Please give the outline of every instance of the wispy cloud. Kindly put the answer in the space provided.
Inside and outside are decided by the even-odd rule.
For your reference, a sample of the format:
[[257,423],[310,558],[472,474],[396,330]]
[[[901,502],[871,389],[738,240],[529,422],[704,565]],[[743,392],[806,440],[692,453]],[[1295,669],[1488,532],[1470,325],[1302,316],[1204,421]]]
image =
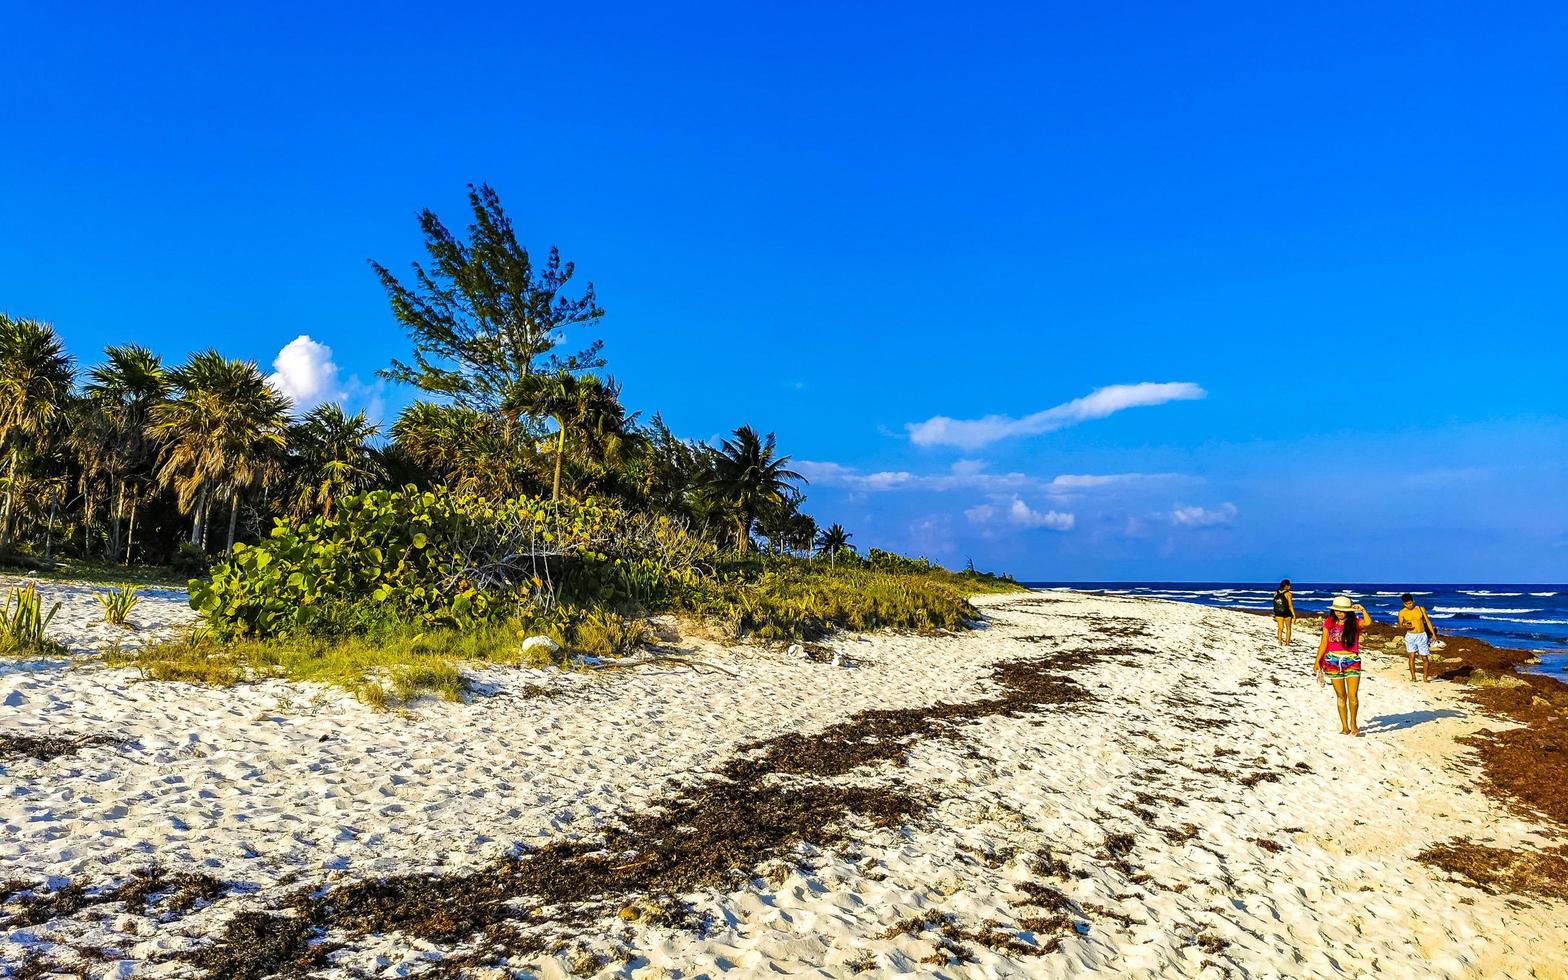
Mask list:
[[1065,474],[1048,479],[1019,472],[994,473],[987,471],[984,460],[964,459],[954,462],[948,472],[921,474],[900,470],[865,472],[834,462],[801,460],[792,465],[816,487],[840,487],[863,492],[976,490],[988,493],[1034,491],[1061,496],[1144,482],[1184,479],[1179,473]]
[[1175,505],[1169,515],[1171,522],[1177,526],[1198,528],[1224,526],[1232,524],[1237,514],[1237,509],[1234,504],[1227,502],[1212,510],[1199,506]]
[[968,508],[964,512],[967,519],[973,524],[982,525],[1005,523],[1024,528],[1046,528],[1058,531],[1070,531],[1075,525],[1075,514],[1052,510],[1040,511],[1030,507],[1019,495],[1013,495],[1010,500],[1001,500]]
[[963,420],[940,416],[906,426],[911,441],[921,446],[950,446],[966,449],[977,449],[1003,439],[1042,434],[1094,419],[1103,418],[1129,408],[1159,405],[1174,401],[1206,398],[1206,390],[1191,382],[1144,383],[1113,385],[1097,389],[1083,397],[1019,418],[1002,415],[990,415],[979,419]]

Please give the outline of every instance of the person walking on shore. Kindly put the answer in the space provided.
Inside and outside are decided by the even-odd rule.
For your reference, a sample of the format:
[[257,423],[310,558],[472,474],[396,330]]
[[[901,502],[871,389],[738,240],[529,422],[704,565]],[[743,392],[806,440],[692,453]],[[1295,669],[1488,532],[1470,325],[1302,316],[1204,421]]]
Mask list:
[[1276,622],[1278,643],[1283,646],[1289,646],[1292,636],[1292,628],[1296,615],[1293,603],[1291,583],[1289,579],[1283,579],[1273,597],[1273,614]]
[[1342,727],[1341,734],[1361,737],[1357,719],[1359,682],[1361,674],[1361,664],[1359,652],[1360,632],[1373,622],[1363,606],[1355,602],[1347,595],[1334,597],[1321,635],[1315,667],[1317,672],[1327,677],[1333,686]]
[[1430,682],[1430,642],[1436,638],[1435,628],[1425,608],[1416,604],[1412,594],[1407,593],[1402,596],[1403,607],[1398,616],[1397,625],[1404,633],[1404,639],[1408,657],[1411,681],[1416,681],[1416,658],[1420,657],[1423,667],[1423,682]]

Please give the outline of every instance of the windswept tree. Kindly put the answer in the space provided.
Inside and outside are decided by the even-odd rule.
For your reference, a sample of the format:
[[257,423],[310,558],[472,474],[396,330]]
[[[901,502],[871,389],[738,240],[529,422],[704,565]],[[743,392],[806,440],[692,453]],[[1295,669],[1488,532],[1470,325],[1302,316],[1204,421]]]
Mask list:
[[196,354],[169,376],[178,393],[152,410],[152,428],[164,446],[157,475],[161,483],[175,490],[181,512],[193,516],[191,542],[205,548],[209,512],[215,498],[226,499],[230,506],[228,547],[232,549],[240,497],[247,489],[274,481],[279,473],[288,419],[288,401],[268,382],[253,362],[226,359],[213,350]]
[[169,395],[170,381],[159,356],[144,346],[132,344],[105,348],[105,361],[89,370],[81,408],[82,423],[73,427],[72,438],[85,473],[101,473],[107,478],[111,515],[107,555],[116,559],[122,551],[122,521],[129,510],[129,525],[123,536],[123,550],[127,563],[133,546],[138,507],[149,483],[156,451],[149,430],[152,408]]
[[288,439],[293,480],[291,511],[297,517],[316,515],[330,516],[336,499],[361,492],[374,486],[384,478],[385,472],[372,442],[379,433],[379,427],[368,420],[362,411],[350,417],[337,403],[326,403],[315,408],[289,430]]
[[413,263],[414,281],[406,285],[382,264],[371,262],[387,293],[394,315],[405,327],[414,345],[412,364],[397,359],[380,375],[449,399],[463,407],[496,413],[520,381],[536,373],[579,372],[602,368],[600,339],[565,357],[556,352],[569,330],[592,325],[603,316],[590,281],[576,297],[566,294],[576,269],[553,248],[540,266],[519,241],[495,191],[487,185],[468,187],[473,218],[466,242],[456,237],[429,208],[419,214],[430,264]]
[[769,433],[764,439],[749,425],[735,429],[731,437],[724,440],[712,459],[713,468],[705,486],[706,493],[715,504],[731,517],[736,551],[743,552],[750,547],[751,529],[757,518],[771,507],[779,506],[794,489],[792,481],[805,482],[805,477],[787,468],[790,457],[778,455],[775,434]]
[[0,445],[6,456],[6,492],[0,518],[0,549],[8,548],[12,542],[16,489],[20,465],[25,455],[34,452],[65,410],[73,382],[73,363],[51,325],[28,319],[14,319],[0,312]]
[[841,551],[847,550],[854,551],[854,546],[848,543],[852,536],[840,523],[834,523],[820,533],[817,539],[817,545],[818,553],[828,555],[830,560],[836,563],[836,558]]

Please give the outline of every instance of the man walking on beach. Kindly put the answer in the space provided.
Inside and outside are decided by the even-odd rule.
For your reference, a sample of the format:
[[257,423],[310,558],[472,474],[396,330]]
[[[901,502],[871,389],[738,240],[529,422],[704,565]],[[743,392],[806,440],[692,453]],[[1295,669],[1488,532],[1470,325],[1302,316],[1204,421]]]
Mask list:
[[1430,682],[1430,642],[1437,635],[1425,607],[1416,605],[1412,594],[1407,593],[1402,596],[1403,608],[1398,616],[1397,626],[1405,632],[1405,644],[1408,656],[1411,681],[1416,681],[1416,659],[1419,655],[1422,661],[1424,682]]

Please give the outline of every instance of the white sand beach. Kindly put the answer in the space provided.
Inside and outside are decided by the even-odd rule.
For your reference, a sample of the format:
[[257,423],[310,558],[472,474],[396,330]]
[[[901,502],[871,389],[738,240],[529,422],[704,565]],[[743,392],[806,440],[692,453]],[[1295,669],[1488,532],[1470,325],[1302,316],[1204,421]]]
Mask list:
[[[1363,739],[1339,736],[1331,694],[1310,679],[1313,632],[1303,627],[1289,651],[1275,646],[1272,622],[1247,614],[1181,604],[1053,592],[980,599],[988,624],[963,636],[837,636],[827,643],[855,663],[837,667],[774,651],[689,641],[684,654],[695,662],[580,673],[499,668],[479,670],[467,704],[423,701],[402,712],[377,712],[335,689],[275,681],[226,689],[156,682],[90,662],[0,662],[0,734],[100,735],[115,740],[52,759],[0,759],[0,879],[45,890],[107,888],[148,865],[221,879],[224,894],[180,910],[156,894],[144,904],[111,901],[24,923],[19,900],[0,911],[0,963],[47,955],[57,964],[89,963],[89,976],[203,977],[213,972],[186,955],[216,942],[241,911],[290,913],[289,896],[397,873],[430,872],[452,877],[558,841],[593,841],[625,818],[717,773],[749,745],[793,733],[811,736],[860,712],[997,698],[996,665],[1021,661],[1072,679],[1080,696],[1015,712],[972,713],[906,745],[908,756],[829,775],[767,775],[767,785],[890,788],[919,802],[910,818],[886,824],[846,815],[846,838],[830,850],[804,844],[762,859],[726,885],[680,896],[693,914],[680,923],[634,913],[640,896],[620,894],[586,918],[536,917],[547,942],[450,975],[660,977],[743,975],[1414,977],[1568,977],[1568,905],[1483,891],[1416,860],[1425,847],[1461,836],[1503,847],[1548,842],[1552,835],[1485,796],[1456,736],[1489,724],[1449,684],[1410,685],[1403,660],[1372,654],[1362,693]],[[325,977],[421,975],[478,940],[328,928],[312,940],[339,947],[306,972]],[[81,651],[109,643],[97,603],[77,587],[43,584],[44,593],[70,600],[54,625],[60,640]],[[178,591],[148,595],[131,618],[158,632],[190,619]],[[520,915],[540,903],[518,893]]]

